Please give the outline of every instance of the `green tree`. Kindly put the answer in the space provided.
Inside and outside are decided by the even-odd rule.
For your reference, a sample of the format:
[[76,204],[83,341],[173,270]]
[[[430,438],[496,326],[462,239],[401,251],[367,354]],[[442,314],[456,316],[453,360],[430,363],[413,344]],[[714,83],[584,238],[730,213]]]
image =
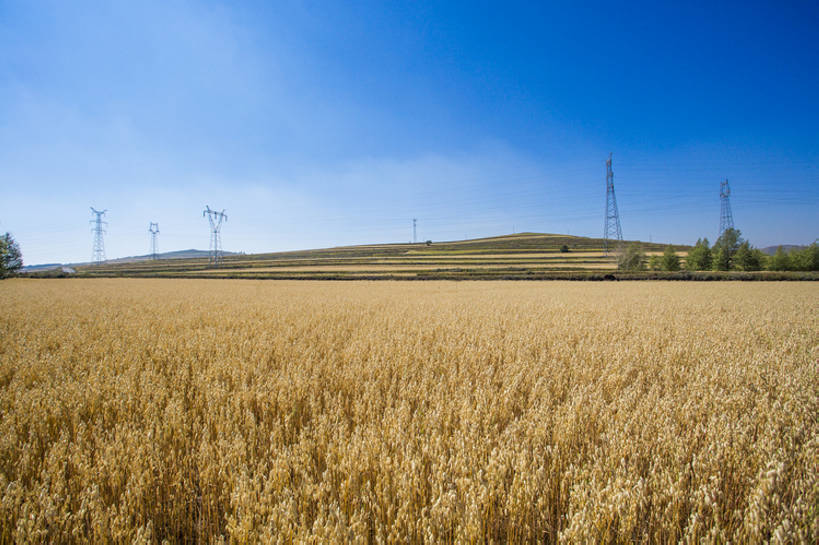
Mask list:
[[815,271],[819,271],[819,244],[816,243],[818,242],[814,242],[803,251],[806,257],[806,262],[807,270]]
[[738,270],[749,271],[756,271],[761,270],[764,258],[764,256],[760,250],[752,247],[748,241],[745,241],[741,244],[740,244],[734,257],[734,265]]
[[783,271],[792,270],[791,258],[789,254],[785,252],[783,248],[779,245],[774,255],[770,258],[768,266],[770,270]]
[[731,260],[729,252],[722,247],[715,246],[713,250],[712,267],[714,271],[728,271],[731,267]]
[[15,274],[23,267],[22,254],[18,244],[9,233],[5,233],[0,239],[0,278],[4,278]]
[[672,245],[668,245],[665,249],[662,258],[662,266],[663,270],[670,271],[680,271],[680,260],[675,251]]
[[621,270],[634,271],[645,270],[645,257],[641,245],[635,242],[628,245],[618,257],[618,268]]
[[756,268],[747,270],[761,270],[765,269],[767,263],[768,257],[764,252],[757,248],[753,248],[752,253],[754,261],[752,262]]
[[689,270],[710,270],[712,265],[712,253],[709,247],[709,242],[707,238],[699,239],[694,247],[689,253],[686,259],[686,268]]
[[660,256],[653,255],[649,257],[648,264],[648,269],[654,271],[661,270],[662,266]]
[[819,244],[816,241],[809,246],[801,250],[793,251],[789,254],[791,267],[796,270],[809,271],[815,271],[819,270]]
[[729,228],[724,231],[714,245],[713,252],[713,261],[712,266],[714,270],[730,270],[734,268],[734,261],[736,252],[743,241],[741,237],[741,233],[738,229]]

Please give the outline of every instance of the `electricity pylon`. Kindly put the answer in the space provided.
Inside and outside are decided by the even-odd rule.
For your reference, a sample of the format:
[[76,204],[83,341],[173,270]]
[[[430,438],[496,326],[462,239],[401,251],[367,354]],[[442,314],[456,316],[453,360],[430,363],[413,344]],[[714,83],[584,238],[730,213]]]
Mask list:
[[148,231],[151,233],[151,258],[155,261],[157,258],[157,236],[160,232],[159,230],[158,223],[150,222]]
[[413,223],[413,243],[417,243],[416,227],[417,219],[415,218],[414,217],[412,221]]
[[721,209],[719,235],[721,237],[725,230],[734,228],[734,224],[730,202],[730,187],[727,179],[723,182],[721,182],[720,193]]
[[210,224],[210,229],[209,264],[216,266],[221,262],[222,258],[221,237],[220,233],[222,222],[227,220],[227,216],[224,209],[220,212],[212,210],[207,205],[202,217],[207,216]]
[[617,246],[621,245],[623,238],[614,188],[613,180],[612,161],[612,156],[610,152],[609,158],[606,161],[606,209],[604,227],[604,251],[607,256],[609,252],[610,240],[615,240]]
[[99,211],[90,206],[90,209],[96,217],[88,222],[93,224],[92,232],[94,233],[92,256],[92,262],[96,264],[100,264],[107,260],[106,259],[104,245],[103,234],[106,232],[103,226],[109,223],[101,219],[108,210]]

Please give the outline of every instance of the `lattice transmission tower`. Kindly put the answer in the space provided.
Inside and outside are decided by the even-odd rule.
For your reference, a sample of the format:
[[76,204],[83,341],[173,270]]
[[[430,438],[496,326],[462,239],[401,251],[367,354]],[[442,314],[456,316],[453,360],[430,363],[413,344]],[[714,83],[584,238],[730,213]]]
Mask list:
[[95,216],[95,218],[89,221],[93,226],[92,231],[94,235],[92,253],[92,262],[96,264],[100,264],[106,261],[103,235],[106,231],[104,227],[108,222],[102,220],[102,218],[108,210],[99,211],[90,206],[90,209]]
[[222,261],[222,257],[221,236],[220,232],[223,221],[228,221],[224,209],[220,213],[207,207],[203,212],[203,217],[207,216],[210,224],[210,229],[209,264],[216,266]]
[[159,230],[158,223],[150,222],[148,231],[151,235],[151,256],[152,260],[157,260],[157,236],[160,232]]
[[417,219],[415,218],[414,217],[412,221],[413,225],[413,240],[412,238],[413,243],[417,243],[417,233],[416,229]]
[[607,256],[611,245],[610,240],[615,241],[614,246],[619,247],[622,243],[623,239],[615,193],[613,180],[612,161],[612,155],[611,152],[606,162],[606,207],[604,227],[604,251]]
[[721,183],[720,190],[720,200],[721,204],[720,221],[719,236],[722,236],[725,230],[734,228],[732,213],[730,202],[730,187],[727,179]]

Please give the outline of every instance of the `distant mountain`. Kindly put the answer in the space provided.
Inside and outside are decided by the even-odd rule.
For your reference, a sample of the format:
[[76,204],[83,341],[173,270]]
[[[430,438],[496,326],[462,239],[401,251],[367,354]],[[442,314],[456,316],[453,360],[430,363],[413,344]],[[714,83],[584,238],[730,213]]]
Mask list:
[[[210,252],[205,250],[187,249],[161,253],[156,254],[157,259],[188,259],[208,257]],[[107,260],[106,263],[123,263],[153,259],[151,254],[145,254],[147,255],[131,256]],[[238,255],[237,252],[222,251],[223,255]]]
[[[208,257],[210,252],[205,250],[188,249],[166,252],[157,254],[157,259],[188,259]],[[68,264],[56,263],[29,265],[23,267],[21,272],[36,272],[56,269],[63,267],[74,267],[91,265],[91,262],[83,262],[81,263],[70,263]],[[148,254],[146,255],[125,257],[107,260],[106,263],[124,263],[142,261],[152,259],[152,255]],[[239,252],[222,251],[223,255],[239,255]]]
[[781,246],[785,252],[789,252],[793,250],[801,250],[807,248],[807,245],[803,245],[781,244],[783,245],[765,247],[760,249],[764,254],[769,255],[774,255],[776,252],[778,247]]
[[59,263],[47,263],[49,264],[28,265],[22,266],[22,272],[29,272],[42,271],[54,269],[58,268],[63,265]]

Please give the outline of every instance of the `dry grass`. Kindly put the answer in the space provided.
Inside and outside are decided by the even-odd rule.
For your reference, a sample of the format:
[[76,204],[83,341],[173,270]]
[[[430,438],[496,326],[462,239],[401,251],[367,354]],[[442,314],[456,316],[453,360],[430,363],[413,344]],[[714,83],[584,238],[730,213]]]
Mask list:
[[361,283],[177,280],[18,280],[0,284],[0,543],[113,542],[156,543],[167,542],[556,543],[815,543],[819,534],[819,294],[815,283],[446,283]]

